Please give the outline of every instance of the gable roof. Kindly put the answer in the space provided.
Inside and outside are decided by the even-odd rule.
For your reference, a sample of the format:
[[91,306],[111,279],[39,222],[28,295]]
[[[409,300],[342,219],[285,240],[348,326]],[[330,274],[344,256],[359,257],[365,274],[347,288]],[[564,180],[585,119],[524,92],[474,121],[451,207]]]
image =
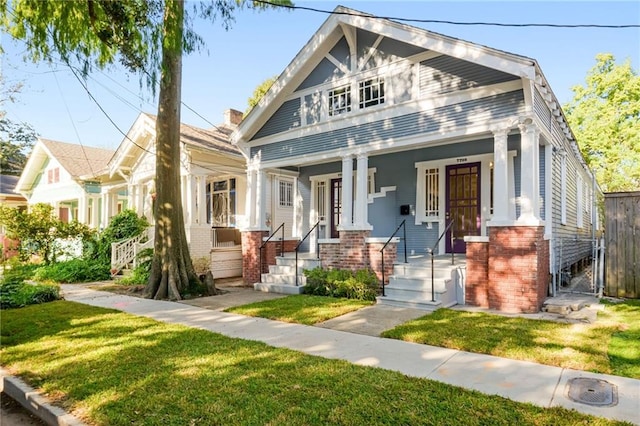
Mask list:
[[[112,176],[121,169],[131,168],[139,157],[146,151],[150,151],[150,144],[155,138],[155,127],[157,115],[142,112],[138,117],[130,129],[108,164],[109,172]],[[221,124],[210,129],[205,129],[181,123],[180,132],[180,141],[190,147],[202,150],[216,152],[237,157],[242,155],[239,149],[230,143],[230,136],[236,125]]]
[[342,37],[351,38],[350,30],[360,29],[433,52],[464,60],[517,76],[535,80],[539,73],[539,67],[534,59],[492,48],[383,18],[379,18],[356,10],[338,6],[289,64],[256,106],[248,114],[231,137],[232,143],[245,142],[251,139],[260,128],[285,100],[310,73],[319,62]]
[[44,139],[40,139],[50,156],[56,159],[65,170],[74,178],[79,178],[82,176],[95,176],[106,167],[114,152],[113,150],[91,147],[75,144]]
[[22,173],[16,185],[15,190],[23,194],[30,191],[47,160],[52,158],[59,162],[60,166],[69,173],[74,180],[91,179],[103,174],[110,159],[114,154],[113,150],[92,147],[40,138],[39,137],[29,156]]

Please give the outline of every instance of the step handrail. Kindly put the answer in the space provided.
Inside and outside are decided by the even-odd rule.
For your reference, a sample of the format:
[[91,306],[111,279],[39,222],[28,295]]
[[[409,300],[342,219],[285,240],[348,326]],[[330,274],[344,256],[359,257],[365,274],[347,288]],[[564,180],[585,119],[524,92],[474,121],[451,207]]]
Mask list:
[[[431,282],[432,302],[435,302],[434,272],[434,252],[439,243],[443,237],[448,231],[454,223],[454,219],[451,219],[448,224],[440,235],[436,242],[432,247],[426,250],[430,253],[431,261]],[[453,248],[454,234],[455,233],[451,232],[451,240],[452,262],[452,266],[454,263],[454,252]]]
[[303,242],[307,239],[313,230],[316,229],[316,259],[319,259],[319,242],[318,233],[319,229],[318,226],[321,221],[317,221],[306,234],[298,243],[295,248],[295,271],[294,269],[295,277],[295,282],[296,288],[299,284],[298,273],[298,256],[299,248]]
[[408,263],[407,261],[406,238],[406,219],[401,222],[401,223],[380,250],[381,254],[381,258],[382,274],[381,272],[382,279],[381,283],[382,289],[382,296],[385,296],[385,274],[384,255],[384,251],[387,246],[395,236],[402,226],[403,230],[404,254],[404,263]]
[[283,222],[261,245],[259,248],[259,282],[262,282],[262,250],[277,232],[281,230],[282,235],[280,239],[281,245],[281,256],[284,255],[284,227],[285,223]]

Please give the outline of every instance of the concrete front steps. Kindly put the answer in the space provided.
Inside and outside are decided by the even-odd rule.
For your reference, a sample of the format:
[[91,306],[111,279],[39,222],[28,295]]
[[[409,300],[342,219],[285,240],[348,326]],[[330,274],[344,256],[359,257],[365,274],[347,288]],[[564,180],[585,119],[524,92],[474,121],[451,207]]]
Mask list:
[[432,298],[431,271],[431,264],[430,259],[415,263],[394,263],[394,272],[389,278],[389,283],[385,287],[385,296],[379,296],[377,300],[379,304],[400,307],[404,307],[432,311],[442,307],[448,307],[458,304],[464,304],[465,261],[463,257],[457,257],[453,266],[450,256],[439,256],[434,259],[434,276],[435,302]]
[[298,284],[296,287],[296,274],[295,276],[296,266],[295,253],[285,253],[284,256],[276,257],[276,265],[269,265],[269,273],[261,275],[261,283],[254,283],[254,290],[258,291],[285,294],[302,294],[306,282],[306,278],[302,272],[306,269],[312,269],[321,265],[320,260],[316,259],[315,254],[303,253],[298,253],[298,263],[297,267],[298,279]]

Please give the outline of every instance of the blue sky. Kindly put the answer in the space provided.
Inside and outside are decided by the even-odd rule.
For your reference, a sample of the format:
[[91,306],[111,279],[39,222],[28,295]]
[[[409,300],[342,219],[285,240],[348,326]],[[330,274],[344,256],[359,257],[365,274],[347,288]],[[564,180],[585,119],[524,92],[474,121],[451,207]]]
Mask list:
[[[248,99],[257,85],[268,77],[279,74],[289,63],[328,16],[324,14],[301,10],[295,11],[270,10],[263,12],[244,10],[236,14],[236,21],[230,31],[224,31],[218,23],[200,22],[196,28],[206,41],[206,50],[186,57],[183,64],[183,102],[213,123],[221,123],[224,110],[231,107],[245,111]],[[124,140],[122,134],[104,115],[69,71],[62,65],[35,65],[22,60],[24,46],[11,40],[5,33],[0,40],[5,52],[1,61],[5,83],[23,82],[24,86],[17,103],[1,105],[10,118],[32,124],[40,136],[50,139],[114,149]],[[595,54],[611,51],[619,62],[629,58],[637,71],[640,65],[640,29],[594,29],[508,28],[435,24],[411,24],[433,31],[536,59],[560,102],[564,103],[571,99],[571,86],[582,83],[587,72],[595,63]],[[371,14],[402,18],[513,23],[598,24],[640,24],[640,1],[613,2],[536,2],[514,1],[469,2],[313,1],[298,1],[295,5],[332,10],[339,4]],[[156,114],[155,102],[146,91],[140,89],[138,76],[125,74],[118,66],[92,74],[87,81],[89,90],[119,128],[126,133],[141,110]],[[182,121],[196,126],[211,127],[208,123],[183,107]]]

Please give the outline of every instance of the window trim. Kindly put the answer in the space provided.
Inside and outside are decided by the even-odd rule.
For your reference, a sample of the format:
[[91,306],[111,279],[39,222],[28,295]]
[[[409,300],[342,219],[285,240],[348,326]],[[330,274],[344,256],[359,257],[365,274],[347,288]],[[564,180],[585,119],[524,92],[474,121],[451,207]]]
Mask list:
[[579,229],[584,227],[584,199],[583,201],[584,193],[584,185],[583,181],[582,176],[578,174],[576,180],[576,200],[577,198],[576,207],[576,215],[577,213],[576,221],[576,225]]
[[567,196],[567,166],[566,153],[563,152],[560,159],[561,163],[560,165],[561,169],[561,189],[560,187],[561,217],[560,222],[563,226],[567,224],[567,204],[566,200]]
[[[277,206],[281,209],[292,209],[294,205],[294,182],[290,180],[278,178],[277,181],[277,198],[278,202]],[[287,186],[287,190],[283,193],[283,186]],[[283,195],[286,197],[283,200]]]
[[[358,99],[358,108],[361,110],[386,104],[385,103],[386,98],[385,93],[385,76],[380,75],[369,78],[361,79],[357,81]],[[377,90],[379,96],[366,100],[363,97],[367,90],[371,93],[375,90]],[[372,84],[365,85],[370,82]]]

